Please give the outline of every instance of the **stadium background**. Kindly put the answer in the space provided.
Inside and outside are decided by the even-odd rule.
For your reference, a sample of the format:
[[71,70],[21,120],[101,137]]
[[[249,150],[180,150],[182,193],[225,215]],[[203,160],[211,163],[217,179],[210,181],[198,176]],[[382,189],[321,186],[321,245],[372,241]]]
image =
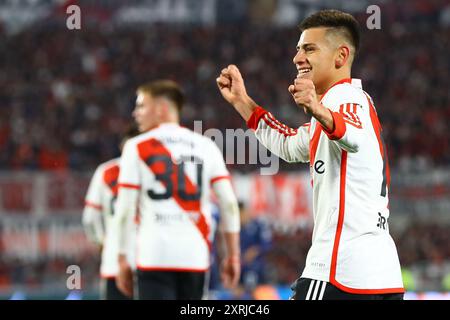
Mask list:
[[[250,94],[287,124],[295,126],[307,119],[295,106],[286,90],[296,73],[292,60],[299,35],[296,26],[305,15],[322,8],[334,8],[352,12],[363,26],[361,55],[356,60],[353,76],[362,79],[366,89],[374,98],[387,140],[392,176],[390,229],[399,251],[408,299],[448,299],[450,288],[450,159],[449,133],[450,107],[449,71],[450,67],[450,3],[444,0],[412,1],[241,0],[89,0],[71,1],[49,0],[1,0],[0,5],[0,299],[96,299],[98,295],[98,250],[86,241],[81,226],[81,215],[86,188],[94,169],[99,163],[119,155],[117,147],[121,135],[130,122],[136,86],[144,81],[164,77],[178,81],[185,90],[188,102],[182,118],[182,125],[193,128],[193,120],[202,120],[203,130],[210,128],[241,128],[245,124],[222,99],[216,87],[215,79],[222,67],[232,62],[241,67]],[[240,299],[287,298],[289,286],[302,269],[311,239],[311,218],[308,166],[281,163],[281,172],[275,176],[259,176],[258,165],[230,164],[239,198],[245,203],[261,237],[245,240],[260,246],[263,253],[254,264],[246,265],[246,276],[239,290],[229,292],[215,285],[210,293],[213,299],[234,297]],[[68,30],[66,7],[76,3],[81,9],[81,30]],[[381,10],[381,30],[366,29],[367,6],[377,4]],[[67,269],[72,264],[81,268],[81,290],[69,290],[66,285]]]

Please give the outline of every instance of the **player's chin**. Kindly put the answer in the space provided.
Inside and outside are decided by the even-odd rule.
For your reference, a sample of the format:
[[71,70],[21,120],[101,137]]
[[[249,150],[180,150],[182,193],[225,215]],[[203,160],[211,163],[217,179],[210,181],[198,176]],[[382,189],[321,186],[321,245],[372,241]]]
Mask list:
[[305,73],[299,73],[297,76],[297,78],[302,79],[306,79],[313,80],[313,71],[311,70]]

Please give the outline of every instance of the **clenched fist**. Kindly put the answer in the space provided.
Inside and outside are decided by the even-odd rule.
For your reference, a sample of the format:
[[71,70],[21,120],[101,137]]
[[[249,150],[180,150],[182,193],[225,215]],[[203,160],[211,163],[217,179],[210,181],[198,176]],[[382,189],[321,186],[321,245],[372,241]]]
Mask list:
[[230,65],[226,68],[222,69],[222,70],[219,76],[216,80],[221,93],[226,100],[233,105],[245,98],[247,94],[245,88],[244,82],[241,74],[238,68],[234,65]]
[[305,113],[312,116],[318,120],[322,124],[326,130],[331,131],[334,129],[334,121],[331,115],[330,110],[323,106],[318,100],[314,84],[313,84],[312,80],[303,78],[296,78],[293,85],[290,85],[288,89],[292,95],[296,104],[300,107],[302,107]]
[[306,79],[296,78],[293,85],[290,85],[288,89],[292,95],[297,105],[303,108],[304,112],[311,115],[316,115],[317,111],[320,106],[320,104],[317,98],[315,87],[311,79]]
[[225,99],[227,101],[234,106],[234,107],[241,115],[246,121],[249,119],[254,109],[257,105],[248,95],[245,88],[244,81],[240,72],[236,65],[230,65],[226,68],[222,69],[222,70],[219,76],[216,80],[217,84],[222,95]]

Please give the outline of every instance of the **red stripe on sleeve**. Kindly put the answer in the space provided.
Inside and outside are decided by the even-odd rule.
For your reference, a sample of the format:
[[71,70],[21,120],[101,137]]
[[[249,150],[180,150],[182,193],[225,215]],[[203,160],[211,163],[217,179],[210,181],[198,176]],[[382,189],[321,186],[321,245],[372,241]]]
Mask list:
[[351,106],[351,105],[349,102],[347,105],[347,115],[350,119],[356,123],[360,122],[359,121],[359,119],[357,119],[355,114],[356,112],[357,111],[352,111],[350,110]]
[[322,127],[326,135],[332,140],[337,140],[341,139],[344,135],[346,131],[346,126],[343,117],[343,115],[337,112],[334,112],[329,109],[328,109],[331,114],[333,118],[334,125],[334,129],[330,132],[320,124]]
[[258,124],[260,120],[267,112],[265,109],[259,106],[255,108],[251,116],[248,120],[247,122],[247,126],[251,129],[256,130],[258,126]]
[[139,185],[129,184],[124,183],[120,183],[118,184],[119,188],[126,188],[140,190],[140,186]]
[[264,115],[263,119],[266,123],[268,126],[282,134],[287,137],[288,136],[293,136],[297,134],[297,130],[295,129],[290,128],[276,120],[270,113],[268,113]]
[[90,202],[86,200],[85,201],[85,206],[93,208],[100,211],[102,210],[102,205],[97,204]]
[[[362,124],[360,120],[360,119],[356,113],[357,109],[357,104],[352,103],[354,104],[347,103],[347,112],[342,112],[342,105],[341,108],[340,113],[344,114],[343,115],[344,121],[349,124],[354,126],[355,127],[360,129],[362,128]],[[351,106],[353,106],[353,111],[350,110]]]
[[211,179],[210,183],[211,185],[220,180],[225,179],[231,179],[231,177],[229,176],[217,176],[219,177],[215,177]]

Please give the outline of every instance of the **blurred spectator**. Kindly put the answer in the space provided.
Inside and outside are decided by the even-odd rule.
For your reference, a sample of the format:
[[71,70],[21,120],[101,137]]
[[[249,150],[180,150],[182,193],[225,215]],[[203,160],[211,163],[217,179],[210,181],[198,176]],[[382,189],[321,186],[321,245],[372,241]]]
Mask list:
[[450,272],[448,273],[444,276],[444,277],[442,281],[442,289],[445,291],[450,292]]
[[213,205],[211,212],[212,217],[210,235],[211,233],[211,241],[212,245],[211,254],[211,264],[208,276],[209,277],[208,290],[216,290],[220,289],[222,285],[220,278],[220,264],[223,247],[223,241],[221,232],[219,231],[220,215],[219,207],[217,205]]
[[416,281],[413,273],[410,269],[406,267],[402,267],[401,273],[402,271],[402,276],[404,287],[406,291],[415,291],[416,289]]
[[39,167],[44,170],[49,170],[68,169],[68,158],[67,151],[63,149],[59,143],[55,141],[50,141],[52,142],[44,144],[40,151],[39,156]]
[[256,287],[256,285],[267,282],[266,273],[266,262],[265,257],[271,246],[272,237],[270,228],[262,219],[252,218],[244,203],[240,202],[239,205],[240,210],[241,226],[240,238],[241,246],[241,265],[242,267],[240,284],[246,289],[251,290]]

